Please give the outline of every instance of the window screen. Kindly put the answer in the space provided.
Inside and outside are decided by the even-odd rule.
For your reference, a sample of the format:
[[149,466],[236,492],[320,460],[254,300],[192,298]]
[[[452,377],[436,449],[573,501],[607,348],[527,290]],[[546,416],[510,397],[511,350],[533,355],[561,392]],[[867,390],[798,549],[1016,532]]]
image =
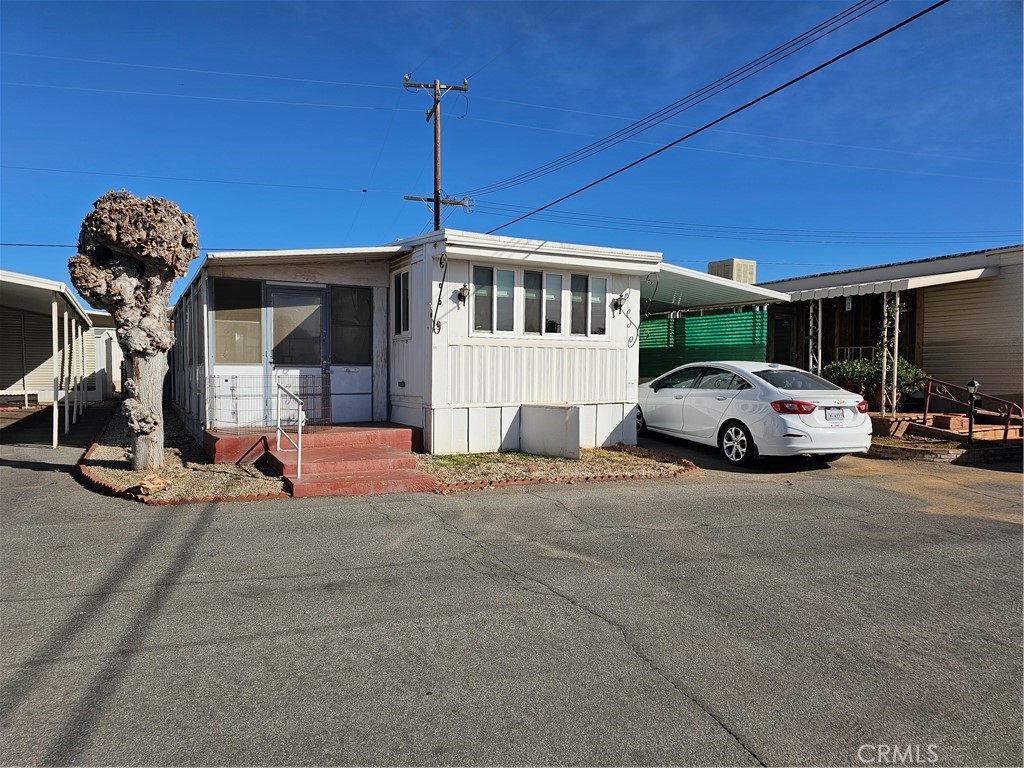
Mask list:
[[542,286],[543,276],[541,272],[531,271],[524,271],[523,279],[524,299],[524,333],[537,334],[541,333],[543,304],[542,299]]
[[545,333],[561,333],[562,327],[562,275],[550,274],[545,276],[544,323]]
[[349,365],[370,365],[372,354],[372,289],[368,287],[334,286],[330,288],[331,360],[332,364]]
[[606,308],[607,278],[595,278],[590,279],[590,331],[592,335],[604,335],[606,331]]
[[227,364],[258,364],[262,362],[262,319],[263,285],[260,281],[220,278],[213,278],[214,340],[215,362]]
[[474,294],[474,330],[488,332],[493,331],[492,300],[492,291],[493,269],[478,266],[473,268]]
[[587,320],[588,276],[573,274],[570,279],[571,307],[571,323],[570,330],[572,334],[583,335],[587,334]]

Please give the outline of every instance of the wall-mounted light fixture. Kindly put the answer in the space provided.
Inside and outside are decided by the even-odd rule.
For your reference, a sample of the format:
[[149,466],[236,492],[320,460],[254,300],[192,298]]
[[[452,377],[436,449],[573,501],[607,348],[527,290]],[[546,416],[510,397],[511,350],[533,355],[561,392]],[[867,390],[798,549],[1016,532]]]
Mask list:
[[457,299],[460,304],[465,305],[467,301],[470,294],[470,289],[468,284],[464,283],[457,293]]
[[620,295],[614,298],[611,303],[611,307],[613,311],[621,311],[625,305],[626,301],[624,294],[620,294]]

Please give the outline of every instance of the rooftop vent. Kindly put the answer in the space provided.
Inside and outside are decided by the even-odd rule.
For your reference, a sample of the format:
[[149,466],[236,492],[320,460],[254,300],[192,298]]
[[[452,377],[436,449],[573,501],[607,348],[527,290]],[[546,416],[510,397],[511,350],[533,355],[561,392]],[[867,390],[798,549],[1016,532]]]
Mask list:
[[714,276],[723,277],[747,284],[754,284],[756,280],[756,261],[732,258],[708,263],[708,273]]

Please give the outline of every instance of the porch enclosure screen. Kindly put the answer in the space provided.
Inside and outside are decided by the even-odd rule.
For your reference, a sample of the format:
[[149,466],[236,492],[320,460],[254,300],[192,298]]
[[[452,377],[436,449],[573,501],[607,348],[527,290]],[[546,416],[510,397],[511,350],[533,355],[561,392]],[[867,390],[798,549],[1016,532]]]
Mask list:
[[746,311],[712,315],[692,315],[673,318],[651,318],[641,321],[639,335],[639,374],[641,378],[650,379],[676,367],[689,363],[713,360],[736,360],[767,361],[767,311]]
[[[255,431],[276,425],[279,383],[302,399],[309,425],[321,425],[372,421],[373,395],[373,288],[366,286],[267,284],[257,280],[213,278],[214,375],[207,377],[208,415],[210,428]],[[296,406],[285,398],[281,403],[283,423],[294,423],[297,417]]]

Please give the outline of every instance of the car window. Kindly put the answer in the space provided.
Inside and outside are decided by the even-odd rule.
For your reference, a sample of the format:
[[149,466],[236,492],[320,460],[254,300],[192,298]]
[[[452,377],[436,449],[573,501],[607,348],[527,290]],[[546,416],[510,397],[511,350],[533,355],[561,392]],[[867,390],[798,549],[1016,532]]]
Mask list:
[[801,391],[840,390],[838,386],[824,379],[802,370],[769,369],[755,372],[755,375],[782,390]]
[[700,367],[683,369],[667,375],[657,381],[659,389],[667,388],[676,389],[690,388],[693,384],[694,380],[703,369]]
[[733,372],[718,368],[706,368],[694,388],[701,389],[726,390],[738,388],[733,386],[736,376]]

